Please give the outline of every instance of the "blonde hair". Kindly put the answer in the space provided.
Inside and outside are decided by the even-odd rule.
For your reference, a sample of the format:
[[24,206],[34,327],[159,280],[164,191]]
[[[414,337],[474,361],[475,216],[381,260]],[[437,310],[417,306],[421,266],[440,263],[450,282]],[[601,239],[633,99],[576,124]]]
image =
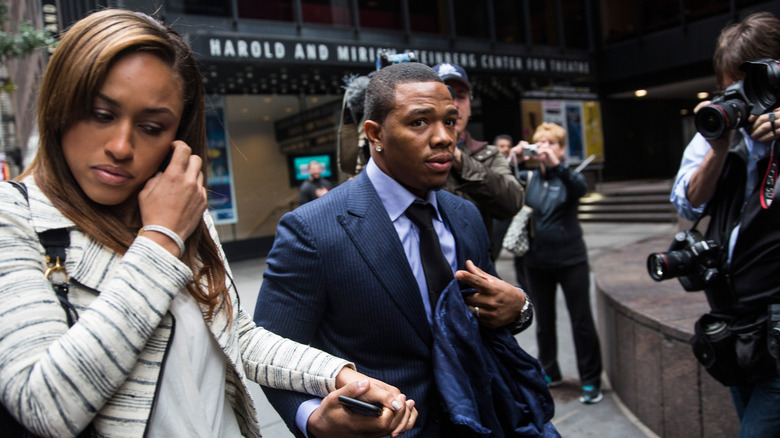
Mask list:
[[[58,210],[94,240],[123,255],[135,239],[135,233],[120,219],[115,207],[101,205],[94,202],[81,190],[65,160],[61,141],[65,132],[76,123],[89,117],[95,98],[113,65],[125,55],[140,52],[153,54],[167,64],[180,82],[184,99],[184,108],[175,138],[189,144],[193,154],[203,158],[202,170],[206,176],[207,156],[204,93],[201,76],[194,55],[178,33],[145,14],[125,10],[107,9],[92,14],[75,23],[63,36],[49,62],[41,87],[38,102],[38,124],[40,135],[40,147],[31,165],[19,178],[33,174],[36,182]],[[220,297],[229,303],[225,269],[220,252],[209,235],[207,225],[203,221],[188,239],[182,259],[195,273],[195,281],[187,287],[197,301],[209,307],[208,319],[220,303]],[[201,290],[203,280],[207,285],[207,290]],[[140,218],[140,212],[135,210],[134,215]],[[230,305],[224,307],[230,312]]]
[[545,122],[537,126],[532,138],[532,142],[536,143],[542,136],[546,136],[555,140],[560,144],[562,148],[566,148],[566,132],[560,125],[553,123]]

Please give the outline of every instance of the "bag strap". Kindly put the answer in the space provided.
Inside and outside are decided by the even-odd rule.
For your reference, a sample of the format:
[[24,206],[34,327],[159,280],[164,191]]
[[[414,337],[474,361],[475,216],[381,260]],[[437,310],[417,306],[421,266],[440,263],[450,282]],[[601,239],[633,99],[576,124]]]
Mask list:
[[[67,273],[65,269],[64,263],[66,259],[66,250],[70,244],[69,233],[67,228],[56,228],[38,233],[39,240],[45,249],[46,255],[46,262],[49,267],[45,272],[46,277],[51,282],[60,303],[66,314],[68,325],[71,326],[78,320],[78,313],[68,298],[69,287]],[[16,181],[7,181],[13,186],[23,195],[29,206],[29,194],[27,188],[23,183]],[[64,277],[59,280],[54,277]]]

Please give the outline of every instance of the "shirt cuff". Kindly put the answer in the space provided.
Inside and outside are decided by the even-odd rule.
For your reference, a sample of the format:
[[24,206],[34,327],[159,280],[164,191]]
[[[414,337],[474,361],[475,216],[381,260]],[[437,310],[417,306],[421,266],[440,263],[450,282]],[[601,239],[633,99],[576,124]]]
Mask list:
[[302,403],[297,410],[295,418],[295,422],[298,429],[302,432],[304,436],[308,438],[307,429],[308,420],[312,413],[320,406],[322,399],[316,398],[318,399],[310,399]]

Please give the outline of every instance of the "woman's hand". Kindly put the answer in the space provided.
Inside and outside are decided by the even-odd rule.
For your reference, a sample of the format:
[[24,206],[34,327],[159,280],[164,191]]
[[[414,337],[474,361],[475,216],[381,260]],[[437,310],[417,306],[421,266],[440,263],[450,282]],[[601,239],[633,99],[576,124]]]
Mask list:
[[[311,433],[319,438],[334,437],[378,437],[390,435],[394,437],[400,436],[414,426],[418,415],[414,401],[408,399],[396,388],[381,381],[370,378],[345,366],[336,378],[336,384],[339,389],[332,392],[322,400],[320,407],[315,410],[309,418],[307,426]],[[382,413],[379,417],[368,416],[352,412],[338,401],[338,395],[344,395],[362,400],[369,403],[383,406]]]
[[523,153],[524,148],[530,144],[526,141],[522,140],[510,149],[510,157],[514,157],[518,162],[523,162],[528,160],[532,157],[528,156],[524,156]]
[[538,154],[537,158],[546,168],[550,169],[554,168],[560,164],[560,159],[558,155],[549,142],[537,142]]
[[[168,228],[180,236],[182,240],[186,240],[197,227],[207,206],[207,199],[205,187],[203,186],[204,176],[201,171],[202,159],[198,156],[192,155],[191,149],[186,143],[177,140],[172,143],[172,152],[170,162],[165,170],[149,179],[143,189],[138,196],[139,207],[143,225],[158,225]],[[154,232],[145,235],[169,250],[172,254],[177,255],[179,249],[172,240],[163,234]]]

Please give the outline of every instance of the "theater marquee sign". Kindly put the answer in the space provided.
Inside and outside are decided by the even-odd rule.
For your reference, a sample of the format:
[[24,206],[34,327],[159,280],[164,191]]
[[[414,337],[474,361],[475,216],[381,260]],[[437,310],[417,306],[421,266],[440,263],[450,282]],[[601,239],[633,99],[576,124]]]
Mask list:
[[446,62],[455,63],[472,70],[550,74],[563,76],[574,75],[578,76],[591,74],[590,60],[586,58],[561,58],[468,51],[445,51],[422,48],[378,47],[373,46],[316,41],[294,40],[219,35],[191,34],[189,37],[191,45],[202,61],[223,61],[302,64],[320,64],[324,66],[351,67],[357,66],[362,67],[373,66],[380,50],[387,50],[392,53],[410,51],[414,52],[420,62],[430,65]]

